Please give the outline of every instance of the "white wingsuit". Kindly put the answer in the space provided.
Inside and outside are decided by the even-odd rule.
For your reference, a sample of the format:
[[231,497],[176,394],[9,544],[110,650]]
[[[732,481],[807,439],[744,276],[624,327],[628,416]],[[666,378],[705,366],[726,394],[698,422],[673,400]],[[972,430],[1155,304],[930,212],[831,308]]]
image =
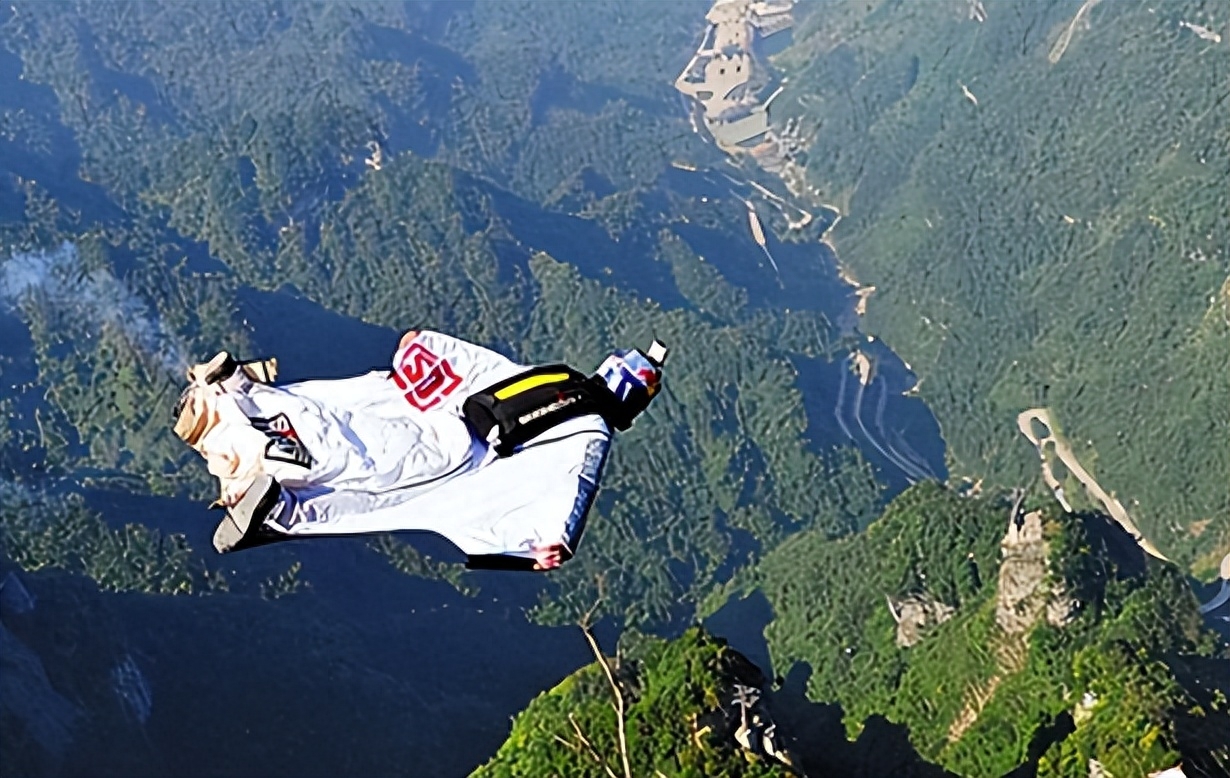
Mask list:
[[424,529],[442,535],[470,556],[502,555],[532,559],[545,547],[559,545],[570,555],[581,533],[611,441],[611,432],[601,415],[585,415],[570,419],[529,441],[513,456],[497,457],[485,441],[477,438],[461,414],[462,403],[472,393],[527,370],[498,353],[438,332],[424,331],[402,340],[391,369],[339,380],[317,380],[278,386],[256,382],[242,369],[220,381],[208,382],[206,364],[192,369],[177,432],[207,460],[209,471],[221,481],[221,503],[231,509],[247,496],[251,487],[272,477],[281,488],[262,528],[280,536],[300,537]]

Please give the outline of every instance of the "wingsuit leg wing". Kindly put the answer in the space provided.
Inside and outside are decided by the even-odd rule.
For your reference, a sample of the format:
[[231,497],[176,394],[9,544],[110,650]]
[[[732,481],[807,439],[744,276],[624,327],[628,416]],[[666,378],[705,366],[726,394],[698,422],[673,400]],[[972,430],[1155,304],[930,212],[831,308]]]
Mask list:
[[[291,488],[258,480],[246,498],[229,511],[218,532],[232,542],[216,546],[221,553],[288,539],[417,530],[438,533],[467,554],[470,568],[535,569],[537,549],[559,546],[565,559],[575,553],[598,488],[610,444],[610,434],[600,417],[588,416],[563,425],[510,457],[496,459],[462,478],[448,480],[429,490],[395,490],[381,494],[313,487]],[[277,487],[272,497],[264,491],[270,483]]]

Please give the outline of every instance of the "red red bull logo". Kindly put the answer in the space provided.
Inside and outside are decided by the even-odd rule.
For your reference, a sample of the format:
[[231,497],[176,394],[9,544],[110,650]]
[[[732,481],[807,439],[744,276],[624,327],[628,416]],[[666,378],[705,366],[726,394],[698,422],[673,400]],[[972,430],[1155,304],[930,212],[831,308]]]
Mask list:
[[659,386],[660,374],[658,370],[652,367],[638,366],[633,369],[633,374],[647,389],[652,397],[658,390]]

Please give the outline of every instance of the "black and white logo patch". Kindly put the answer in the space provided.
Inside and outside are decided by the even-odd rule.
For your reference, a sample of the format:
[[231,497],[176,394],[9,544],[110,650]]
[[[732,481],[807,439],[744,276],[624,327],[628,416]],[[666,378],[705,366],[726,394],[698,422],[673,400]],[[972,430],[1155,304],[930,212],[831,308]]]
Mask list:
[[309,469],[315,463],[284,412],[272,418],[252,418],[251,422],[254,428],[260,431],[271,439],[265,450],[267,459],[285,462]]

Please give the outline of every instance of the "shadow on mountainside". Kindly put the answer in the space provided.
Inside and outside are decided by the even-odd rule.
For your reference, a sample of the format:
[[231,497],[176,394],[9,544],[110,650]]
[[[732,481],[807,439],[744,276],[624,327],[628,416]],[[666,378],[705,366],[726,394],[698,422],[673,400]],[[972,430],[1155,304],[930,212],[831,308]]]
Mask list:
[[1198,708],[1171,711],[1185,775],[1191,778],[1201,778],[1230,775],[1230,715],[1225,700],[1230,698],[1230,662],[1223,657],[1171,656],[1166,659],[1184,689],[1196,699]]
[[925,761],[915,750],[909,740],[907,728],[877,715],[865,720],[863,731],[855,741],[847,741],[841,706],[836,704],[813,702],[806,697],[806,688],[813,670],[806,662],[798,662],[790,669],[780,687],[773,693],[771,702],[774,719],[789,735],[788,747],[801,757],[805,773],[809,776],[839,775],[848,778],[881,778],[886,775],[901,778],[944,778],[953,775],[940,767]]
[[[807,696],[807,686],[813,671],[807,662],[796,662],[769,695],[769,706],[774,721],[786,737],[783,746],[801,758],[804,772],[809,776],[841,775],[845,778],[942,778],[953,774],[923,760],[909,741],[907,728],[879,716],[868,718],[857,741],[847,740],[841,705],[811,701]],[[773,618],[773,609],[763,592],[758,589],[745,597],[733,597],[722,607],[705,620],[705,628],[727,641],[729,645],[759,667],[769,679],[774,677],[769,648],[764,636],[764,629]]]

